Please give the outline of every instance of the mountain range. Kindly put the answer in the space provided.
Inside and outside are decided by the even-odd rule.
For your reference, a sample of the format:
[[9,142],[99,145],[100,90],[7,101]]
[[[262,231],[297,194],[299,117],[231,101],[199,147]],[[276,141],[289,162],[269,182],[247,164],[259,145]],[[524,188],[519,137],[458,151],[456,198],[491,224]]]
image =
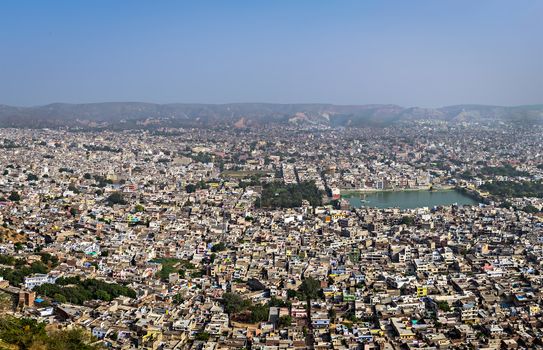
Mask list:
[[107,103],[72,104],[58,103],[32,107],[16,107],[0,104],[0,127],[37,128],[47,127],[134,128],[173,127],[221,127],[228,126],[237,128],[287,124],[320,125],[335,127],[344,127],[385,126],[404,121],[423,120],[439,120],[453,122],[510,122],[526,124],[543,124],[543,105],[529,105],[509,107],[480,105],[457,105],[438,108],[404,107],[393,105],[284,104],[258,103],[204,104],[159,104],[135,102],[111,102]]

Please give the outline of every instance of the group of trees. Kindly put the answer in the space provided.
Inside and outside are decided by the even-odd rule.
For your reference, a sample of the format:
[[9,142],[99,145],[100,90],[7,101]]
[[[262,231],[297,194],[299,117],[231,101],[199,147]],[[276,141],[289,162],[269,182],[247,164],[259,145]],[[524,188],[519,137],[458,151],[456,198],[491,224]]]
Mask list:
[[239,294],[227,292],[223,294],[223,298],[222,301],[226,312],[232,317],[239,321],[253,323],[263,322],[268,320],[270,306],[267,304],[254,304],[249,300],[242,298]]
[[83,147],[88,151],[100,151],[107,152],[118,153],[122,152],[122,149],[118,148],[113,148],[107,145],[87,145],[86,143]]
[[507,176],[511,177],[524,176],[529,176],[529,173],[525,171],[520,171],[508,164],[505,164],[505,165],[497,167],[490,167],[486,166],[482,168],[481,169],[480,173],[484,175],[493,176]]
[[446,312],[450,312],[451,310],[451,308],[447,301],[438,301],[437,304],[438,308],[442,311]]
[[185,187],[186,192],[189,193],[193,193],[197,190],[200,189],[205,189],[209,188],[209,186],[205,181],[201,180],[195,184],[187,184]]
[[264,185],[260,199],[257,199],[256,206],[266,208],[289,208],[300,207],[302,204],[302,200],[307,200],[313,206],[318,206],[322,205],[322,194],[313,181],[305,181],[298,184],[286,184],[279,182],[273,182]]
[[240,180],[239,185],[239,187],[244,189],[250,186],[257,186],[261,185],[261,179],[263,175],[264,174],[260,174],[256,173],[258,174],[254,174],[247,178]]
[[497,181],[492,183],[488,182],[480,186],[480,190],[481,189],[490,193],[490,194],[502,197],[534,197],[543,198],[543,181],[523,181],[519,182],[511,181]]
[[222,242],[218,242],[220,243],[215,244],[211,247],[211,251],[214,252],[218,252],[226,250],[226,245]]
[[288,299],[296,299],[307,302],[307,305],[309,305],[311,301],[316,299],[323,298],[322,289],[319,281],[311,277],[307,277],[303,279],[302,283],[297,290],[287,289],[287,295]]
[[161,270],[157,272],[157,277],[159,277],[162,281],[167,282],[171,273],[177,272],[181,277],[185,277],[187,270],[193,270],[196,268],[195,265],[188,261],[175,258],[160,258],[151,261],[162,265]]
[[17,202],[21,200],[21,197],[19,193],[15,191],[12,191],[8,197],[8,201],[9,200],[13,202]]
[[44,284],[34,288],[37,293],[51,298],[59,302],[67,302],[80,305],[89,300],[100,300],[109,301],[119,296],[126,296],[132,298],[136,298],[136,292],[130,288],[116,283],[108,283],[100,280],[92,279],[86,279],[82,280],[78,277],[72,277],[62,278],[57,279],[55,284]]
[[101,349],[101,346],[92,344],[95,340],[87,333],[80,329],[47,331],[44,323],[38,322],[35,320],[26,318],[2,317],[0,320],[0,349],[18,349],[22,350],[31,349],[56,350],[66,350],[70,349],[89,350]]
[[27,176],[27,181],[38,181],[38,176],[34,175],[36,174],[28,173]]
[[17,259],[11,256],[0,254],[0,265],[5,265],[13,267],[11,268],[4,268],[0,269],[0,275],[12,285],[17,286],[24,282],[24,277],[37,273],[47,273],[50,266],[55,267],[58,263],[58,258],[47,253],[41,253],[41,261],[35,261],[28,265],[25,259]]
[[192,154],[188,156],[196,162],[205,163],[209,163],[213,162],[213,157],[211,154],[202,152],[197,153],[199,154],[194,155]]
[[[289,307],[291,302],[281,300],[274,297],[266,304],[254,304],[249,300],[242,298],[239,294],[227,292],[223,294],[222,302],[226,311],[230,316],[239,321],[252,323],[263,322],[268,319],[270,307]],[[320,297],[321,287],[320,282],[311,277],[305,278],[297,291],[293,291],[293,294],[289,293],[289,298],[295,297],[306,301],[314,300]],[[279,325],[284,326],[289,326],[293,320],[289,317],[282,317],[279,321]]]
[[157,272],[157,277],[158,277],[163,281],[167,282],[171,273],[175,273],[176,272],[183,276],[185,275],[185,271],[174,267],[178,265],[179,261],[178,259],[163,259],[159,262],[162,264],[162,268]]
[[306,277],[302,282],[302,283],[299,288],[299,292],[301,292],[307,299],[308,300],[314,300],[318,298],[319,297],[319,293],[321,290],[320,282],[315,279],[312,277]]
[[[107,186],[107,184],[112,184],[113,182],[112,180],[108,179],[101,175],[94,175],[92,176],[95,181],[95,187],[103,188]],[[85,179],[90,179],[90,174],[86,173],[84,176]]]
[[116,191],[116,192],[111,193],[106,200],[109,205],[119,204],[120,205],[125,205],[128,203],[127,202],[124,198],[121,192]]
[[413,216],[409,216],[405,215],[404,217],[403,215],[400,221],[400,225],[401,224],[409,226],[414,226],[415,224],[415,218]]

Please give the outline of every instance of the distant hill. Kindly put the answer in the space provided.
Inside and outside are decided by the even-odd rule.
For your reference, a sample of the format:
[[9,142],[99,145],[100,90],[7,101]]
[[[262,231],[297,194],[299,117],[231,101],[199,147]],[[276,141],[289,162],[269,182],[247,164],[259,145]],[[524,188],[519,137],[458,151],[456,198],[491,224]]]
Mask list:
[[139,128],[164,126],[187,127],[215,127],[219,126],[246,127],[274,124],[292,124],[325,125],[336,127],[384,126],[403,121],[432,119],[455,122],[470,121],[498,121],[533,124],[543,124],[543,105],[517,106],[511,107],[476,105],[460,105],[437,108],[403,107],[395,105],[343,105],[321,104],[278,104],[256,103],[212,104],[158,104],[134,102],[116,102],[110,103],[71,104],[58,103],[34,107],[17,107],[0,105],[0,127],[30,127],[34,128],[67,126],[72,127],[84,127]]

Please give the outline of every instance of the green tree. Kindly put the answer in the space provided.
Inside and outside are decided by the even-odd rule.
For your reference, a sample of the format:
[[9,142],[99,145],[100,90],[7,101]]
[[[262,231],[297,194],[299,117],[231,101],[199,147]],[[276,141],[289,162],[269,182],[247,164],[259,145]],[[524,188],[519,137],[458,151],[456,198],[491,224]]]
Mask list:
[[245,310],[250,306],[250,301],[243,299],[239,294],[233,293],[228,292],[223,294],[223,298],[222,299],[225,310],[228,314],[238,313]]
[[53,296],[53,299],[58,302],[61,303],[66,303],[67,301],[66,297],[63,295],[59,293],[55,293]]
[[172,299],[173,299],[173,303],[177,305],[182,304],[184,300],[183,299],[182,295],[179,293],[178,293],[174,295]]
[[21,200],[21,197],[18,192],[14,191],[12,191],[7,199],[14,202],[17,202]]
[[207,341],[209,340],[210,336],[210,334],[206,332],[201,332],[197,334],[196,333],[195,340],[202,341],[208,342]]
[[522,210],[527,213],[534,214],[534,213],[538,213],[539,211],[535,206],[531,205],[526,205]]
[[439,301],[437,304],[438,308],[442,311],[447,312],[451,311],[451,309],[447,301]]
[[305,181],[298,184],[285,184],[281,182],[275,182],[264,184],[262,193],[260,198],[256,200],[255,205],[256,207],[287,208],[300,207],[303,200],[307,200],[312,206],[318,206],[322,205],[322,197],[323,193],[317,188],[314,182]]
[[5,316],[0,319],[0,349],[19,349],[23,350],[30,349],[57,350],[96,350],[102,348],[98,345],[91,344],[95,341],[88,333],[80,329],[64,330],[59,330],[47,332],[44,323],[40,323],[35,320],[26,318],[18,318]]
[[292,325],[292,317],[289,315],[284,315],[279,318],[279,322],[278,322],[280,327],[288,327]]
[[250,307],[251,314],[250,317],[250,322],[253,323],[263,322],[268,320],[269,312],[269,307],[266,305],[258,304]]
[[400,222],[400,224],[409,226],[413,226],[415,224],[415,220],[414,217],[405,215],[407,216],[403,216]]
[[123,205],[127,204],[127,203],[123,196],[121,192],[115,191],[117,192],[114,192],[108,196],[107,201],[110,205],[117,204]]
[[98,290],[95,295],[97,299],[103,300],[105,301],[109,301],[111,300],[111,296],[106,291],[102,290]]
[[303,293],[306,297],[307,299],[312,300],[316,299],[318,296],[320,289],[320,284],[317,280],[310,276],[310,277],[305,278],[300,286],[299,291]]
[[27,176],[27,181],[36,181],[38,180],[38,176],[34,175],[36,174],[28,173]]
[[212,252],[218,252],[226,250],[226,247],[224,243],[222,242],[219,243],[214,245],[213,245],[211,249]]
[[48,253],[44,252],[39,254],[40,256],[41,262],[46,265],[50,265],[49,264],[53,267],[54,267],[58,266],[59,260],[55,255],[52,255]]

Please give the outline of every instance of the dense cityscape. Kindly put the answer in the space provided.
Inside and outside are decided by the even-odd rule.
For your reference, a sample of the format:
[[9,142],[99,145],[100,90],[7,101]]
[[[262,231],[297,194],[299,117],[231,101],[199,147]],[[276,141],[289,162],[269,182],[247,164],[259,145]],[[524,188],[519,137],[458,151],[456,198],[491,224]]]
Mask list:
[[[298,123],[261,127],[195,128],[170,128],[158,127],[110,131],[91,128],[0,128],[0,314],[7,318],[0,321],[0,349],[30,348],[37,343],[52,344],[78,337],[80,349],[254,349],[543,349],[543,151],[543,126],[513,123],[451,122],[427,119],[401,122],[392,126],[348,128]],[[451,197],[455,201],[429,205],[419,195]],[[49,338],[44,328],[67,331],[65,338]],[[376,208],[373,198],[386,193],[388,202]],[[395,195],[411,196],[406,205],[398,206]]]

